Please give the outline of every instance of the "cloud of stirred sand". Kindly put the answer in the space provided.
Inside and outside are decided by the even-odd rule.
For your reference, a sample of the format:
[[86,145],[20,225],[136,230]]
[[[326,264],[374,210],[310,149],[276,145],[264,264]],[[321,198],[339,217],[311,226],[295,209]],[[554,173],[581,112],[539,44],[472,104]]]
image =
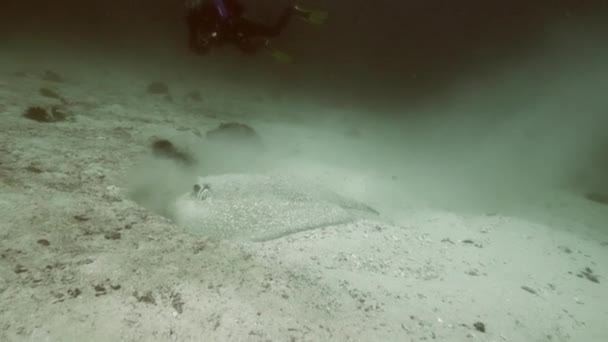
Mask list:
[[[604,33],[581,28],[577,29],[554,27],[550,36],[524,57],[507,61],[492,61],[454,81],[450,90],[431,104],[415,108],[394,108],[393,112],[405,114],[388,117],[372,113],[332,116],[326,112],[309,114],[302,124],[309,129],[332,133],[299,142],[299,157],[314,159],[394,179],[394,186],[378,189],[377,195],[393,196],[398,193],[452,207],[467,209],[497,209],[515,205],[527,196],[535,196],[551,189],[564,188],[576,192],[608,192],[608,63],[608,50],[602,42]],[[213,149],[197,152],[204,161],[206,153],[215,165],[221,164],[224,157],[231,159],[231,171],[247,172],[251,171],[251,159],[245,157],[242,165],[228,152]],[[164,189],[187,188],[183,174],[168,164],[171,171],[160,174],[176,174]],[[310,135],[302,130],[303,134],[283,134],[279,124],[275,136],[284,135],[290,142]],[[282,115],[298,106],[276,108]],[[275,162],[271,156],[264,161],[266,168]],[[161,184],[159,175],[154,175],[154,186]],[[345,136],[345,132],[360,132],[350,136]],[[256,164],[256,171],[265,169]],[[274,133],[265,128],[264,134]],[[209,171],[201,168],[199,174]]]
[[[451,206],[470,208],[488,205],[492,207],[510,206],[528,196],[541,196],[548,190],[559,188],[575,192],[608,192],[608,69],[608,50],[602,42],[605,34],[582,25],[576,29],[555,27],[547,38],[525,56],[516,60],[491,62],[455,81],[447,94],[431,104],[413,109],[395,107],[394,112],[407,113],[399,118],[384,118],[375,113],[359,116],[358,120],[335,120],[335,132],[341,132],[346,121],[364,132],[372,125],[376,129],[368,147],[351,147],[330,142],[323,144],[318,154],[326,155],[334,148],[335,162],[356,163],[358,167],[375,170],[386,175],[395,175],[403,182],[390,190],[398,189]],[[323,120],[323,128],[327,130],[328,120]]]

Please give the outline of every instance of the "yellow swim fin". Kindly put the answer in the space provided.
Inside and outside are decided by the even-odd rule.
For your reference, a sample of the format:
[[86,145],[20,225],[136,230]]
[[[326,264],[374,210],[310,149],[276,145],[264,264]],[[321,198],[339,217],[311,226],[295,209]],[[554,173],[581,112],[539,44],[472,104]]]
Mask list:
[[316,25],[320,25],[324,24],[327,20],[329,15],[327,11],[317,10],[310,10],[302,9],[300,6],[296,5],[294,10],[298,11],[299,16],[304,20],[312,24]]
[[323,11],[317,10],[315,11],[307,11],[309,12],[308,16],[304,19],[308,22],[315,25],[320,25],[324,24],[327,20],[329,15],[327,11]]

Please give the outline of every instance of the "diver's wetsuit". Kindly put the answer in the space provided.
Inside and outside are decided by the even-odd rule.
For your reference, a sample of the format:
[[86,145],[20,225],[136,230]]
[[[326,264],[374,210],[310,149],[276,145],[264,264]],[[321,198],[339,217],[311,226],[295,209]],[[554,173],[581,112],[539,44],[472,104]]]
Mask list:
[[197,54],[205,54],[214,46],[219,46],[229,43],[236,45],[243,53],[254,54],[260,46],[267,44],[269,38],[278,36],[287,24],[292,14],[299,13],[297,7],[293,6],[286,8],[276,22],[272,25],[266,25],[249,20],[243,16],[243,6],[236,0],[193,0],[187,8],[187,22],[189,34],[189,48]]

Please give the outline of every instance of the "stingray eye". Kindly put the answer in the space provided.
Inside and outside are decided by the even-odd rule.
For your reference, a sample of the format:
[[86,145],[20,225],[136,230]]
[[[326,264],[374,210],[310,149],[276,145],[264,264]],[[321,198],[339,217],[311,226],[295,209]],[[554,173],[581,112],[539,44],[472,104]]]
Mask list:
[[211,194],[210,190],[210,186],[207,184],[199,185],[201,184],[194,184],[193,189],[192,196],[196,199],[200,200],[204,200],[209,197],[210,193]]
[[197,193],[201,190],[201,186],[199,184],[195,184],[193,188],[193,194],[196,194],[194,195],[199,194]]

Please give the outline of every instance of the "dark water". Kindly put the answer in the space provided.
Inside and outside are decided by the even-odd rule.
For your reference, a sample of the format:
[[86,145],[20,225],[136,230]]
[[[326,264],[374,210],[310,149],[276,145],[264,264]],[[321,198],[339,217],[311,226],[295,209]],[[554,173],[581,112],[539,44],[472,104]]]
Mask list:
[[[528,1],[524,0],[500,1],[466,0],[462,1],[419,0],[413,1],[369,0],[331,1],[310,0],[301,2],[309,7],[328,9],[331,20],[322,28],[312,28],[302,22],[294,22],[280,39],[280,44],[298,61],[287,74],[296,83],[320,87],[334,89],[333,98],[341,97],[350,103],[352,95],[364,95],[370,102],[389,104],[417,103],[429,100],[463,78],[483,72],[487,68],[509,66],[536,51],[560,29],[581,35],[605,31],[608,5],[605,1],[550,0]],[[3,39],[78,39],[89,42],[96,41],[107,50],[149,47],[186,53],[182,0],[130,0],[117,2],[77,0],[33,1],[3,0],[0,10]],[[271,20],[273,15],[287,1],[243,0],[249,11]],[[264,65],[272,70],[274,65]],[[155,56],[140,56],[147,59]]]

